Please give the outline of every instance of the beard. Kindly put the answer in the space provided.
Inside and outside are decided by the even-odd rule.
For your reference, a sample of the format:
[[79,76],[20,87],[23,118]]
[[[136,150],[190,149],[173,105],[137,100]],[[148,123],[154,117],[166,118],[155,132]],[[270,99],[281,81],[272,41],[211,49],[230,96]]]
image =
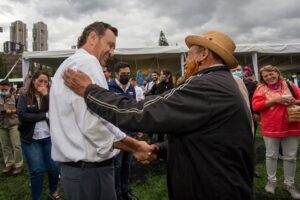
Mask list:
[[198,73],[199,69],[199,67],[195,60],[194,60],[190,62],[186,65],[186,69],[184,75],[184,76],[186,79]]

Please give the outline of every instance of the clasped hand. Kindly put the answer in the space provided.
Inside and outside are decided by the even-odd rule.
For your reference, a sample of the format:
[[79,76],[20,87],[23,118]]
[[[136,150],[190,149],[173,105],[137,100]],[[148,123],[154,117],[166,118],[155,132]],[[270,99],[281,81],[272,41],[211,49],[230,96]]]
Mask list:
[[158,151],[158,147],[155,145],[154,144],[150,145],[148,144],[144,141],[139,141],[139,147],[133,154],[133,155],[137,160],[139,162],[142,164],[148,164],[153,160],[157,158],[157,156],[156,152]]

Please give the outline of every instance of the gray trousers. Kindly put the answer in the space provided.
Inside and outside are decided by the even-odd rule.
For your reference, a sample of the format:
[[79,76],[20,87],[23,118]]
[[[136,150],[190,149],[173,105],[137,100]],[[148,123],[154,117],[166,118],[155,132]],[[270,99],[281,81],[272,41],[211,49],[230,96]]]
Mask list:
[[294,180],[296,169],[297,152],[298,146],[299,136],[290,136],[282,138],[275,138],[263,136],[266,148],[266,166],[268,177],[268,181],[275,182],[276,182],[277,162],[278,157],[279,153],[279,146],[281,142],[283,154],[283,158],[284,180],[284,184],[289,185],[290,185],[294,184]]
[[114,183],[114,168],[113,163],[109,166],[94,168],[82,168],[72,167],[61,163],[61,175],[63,188],[68,200],[117,200],[116,195]]
[[4,162],[6,167],[14,166],[15,168],[22,167],[23,165],[23,157],[20,140],[20,134],[18,130],[18,125],[13,125],[13,126],[6,128],[0,128],[0,142],[2,146],[3,156]]

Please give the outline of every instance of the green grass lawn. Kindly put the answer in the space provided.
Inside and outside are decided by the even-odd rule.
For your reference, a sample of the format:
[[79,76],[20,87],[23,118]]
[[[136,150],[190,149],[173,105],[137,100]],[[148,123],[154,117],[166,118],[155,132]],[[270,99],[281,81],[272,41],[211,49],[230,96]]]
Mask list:
[[[139,197],[140,200],[168,200],[167,194],[165,164],[164,162],[157,160],[147,166],[141,166],[134,161],[132,167],[132,172],[130,188],[135,195]],[[269,195],[263,190],[266,183],[265,156],[265,150],[263,140],[259,132],[256,138],[257,161],[256,170],[261,174],[261,178],[254,178],[254,190],[256,195],[256,199],[261,200],[282,200],[291,199],[288,193],[282,189],[283,183],[283,164],[280,159],[278,163],[278,173],[277,171],[278,185],[275,196]],[[6,176],[0,173],[0,200],[30,200],[30,189],[27,168],[21,176]],[[300,174],[298,173],[300,165],[299,153],[298,151],[297,171],[295,180],[297,189],[300,190]],[[44,199],[47,199],[48,190],[47,185],[47,178],[45,175],[44,188]],[[2,165],[0,169],[4,166]],[[64,196],[63,191],[62,194]]]

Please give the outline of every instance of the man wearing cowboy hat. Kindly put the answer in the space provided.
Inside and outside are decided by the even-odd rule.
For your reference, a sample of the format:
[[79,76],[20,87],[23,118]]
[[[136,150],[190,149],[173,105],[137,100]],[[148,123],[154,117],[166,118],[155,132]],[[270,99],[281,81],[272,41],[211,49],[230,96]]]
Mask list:
[[149,96],[143,101],[138,102],[117,96],[105,89],[93,84],[85,74],[79,71],[66,71],[64,75],[65,84],[78,94],[83,96],[88,107],[97,114],[119,127],[131,131],[169,133],[168,150],[168,180],[169,198],[173,200],[200,199],[212,200],[229,199],[253,199],[252,181],[253,177],[253,138],[251,128],[251,115],[235,81],[228,69],[236,67],[238,63],[233,54],[235,47],[233,40],[222,32],[212,31],[199,35],[187,36],[185,40],[189,50],[186,62],[186,81],[174,89],[157,96]]

